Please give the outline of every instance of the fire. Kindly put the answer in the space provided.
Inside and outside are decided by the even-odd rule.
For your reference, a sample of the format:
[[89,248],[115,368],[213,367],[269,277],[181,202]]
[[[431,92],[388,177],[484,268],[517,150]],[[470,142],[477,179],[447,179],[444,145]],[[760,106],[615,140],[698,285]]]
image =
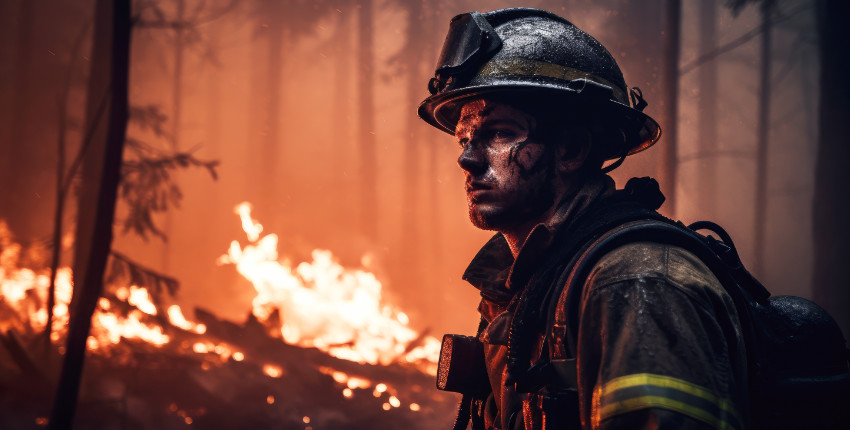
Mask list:
[[[132,285],[115,289],[113,293],[100,299],[92,319],[92,325],[87,344],[89,350],[98,351],[120,342],[122,338],[143,340],[157,347],[169,343],[170,338],[164,331],[162,326],[149,318],[158,315],[158,310],[146,288]],[[0,329],[7,330],[11,328],[26,332],[44,330],[47,322],[47,298],[50,281],[48,270],[37,273],[31,269],[18,267],[21,246],[13,242],[6,226],[0,220],[0,298],[0,304],[14,309],[16,318],[6,318],[0,321]],[[69,305],[73,294],[72,270],[67,267],[57,269],[55,302],[51,334],[51,340],[58,343],[65,337],[69,320]],[[177,305],[168,308],[168,319],[173,326],[203,334],[205,326],[187,321]],[[126,310],[120,313],[114,303],[123,303]]]
[[[232,242],[228,254],[220,258],[219,262],[234,264],[239,272],[252,283],[256,291],[252,312],[259,321],[274,329],[285,342],[304,347],[314,347],[338,358],[369,364],[409,363],[428,373],[435,374],[440,345],[436,338],[422,335],[410,327],[408,315],[382,300],[382,284],[373,273],[360,269],[348,269],[338,263],[329,250],[314,250],[311,261],[294,265],[278,256],[276,234],[263,234],[263,225],[251,218],[250,205],[243,203],[236,208],[249,243],[242,247],[237,240]],[[92,325],[87,344],[89,351],[106,353],[124,339],[136,339],[157,347],[169,344],[177,328],[200,336],[206,333],[206,326],[188,320],[178,305],[161,306],[145,286],[131,284],[126,286],[108,286],[92,317]],[[47,270],[36,271],[18,266],[23,247],[13,241],[4,223],[0,219],[0,310],[12,309],[13,318],[0,319],[0,331],[12,329],[32,333],[44,330],[47,320],[46,304],[50,278]],[[63,267],[57,271],[51,340],[61,345],[66,335],[73,288],[73,276],[71,268]],[[386,397],[387,405],[398,407],[396,393],[384,384],[336,371],[327,371],[328,375],[340,384],[345,397],[351,397],[359,390],[370,390],[375,397]],[[181,342],[179,348],[198,354],[215,354],[222,362],[247,360],[245,354],[224,343],[201,339]],[[263,364],[264,374],[276,378],[285,376],[286,370],[275,363]]]
[[278,238],[275,234],[261,235],[262,226],[251,217],[249,203],[242,203],[235,208],[250,243],[242,247],[238,241],[232,242],[227,255],[220,257],[220,264],[235,264],[238,271],[253,284],[257,294],[253,301],[253,315],[266,324],[273,322],[272,316],[277,312],[280,317],[279,333],[285,342],[306,347],[315,347],[335,357],[358,362],[385,365],[393,362],[424,363],[423,370],[434,373],[441,343],[435,338],[420,335],[408,326],[409,320],[406,314],[381,300],[382,283],[370,271],[346,269],[335,261],[331,251],[314,249],[311,262],[303,262],[293,267],[288,261],[279,259],[277,248]]
[[198,324],[188,321],[184,316],[181,309],[178,305],[171,305],[167,310],[169,321],[174,325],[188,331],[192,331],[199,334],[202,334],[206,332],[206,326],[203,324]]

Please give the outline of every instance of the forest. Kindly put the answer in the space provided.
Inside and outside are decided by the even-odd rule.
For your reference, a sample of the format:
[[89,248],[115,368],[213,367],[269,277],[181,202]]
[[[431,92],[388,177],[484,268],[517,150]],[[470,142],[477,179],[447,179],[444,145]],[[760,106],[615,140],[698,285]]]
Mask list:
[[[639,87],[663,133],[659,142],[610,173],[621,188],[630,177],[653,176],[668,198],[660,212],[685,223],[707,219],[730,232],[747,267],[773,294],[795,294],[819,302],[850,334],[850,208],[847,197],[850,138],[841,128],[848,119],[847,43],[841,42],[849,6],[840,0],[197,0],[0,0],[0,363],[0,428],[59,428],[75,419],[75,428],[200,428],[358,428],[354,423],[403,423],[412,428],[446,427],[453,419],[456,397],[431,393],[434,342],[444,333],[472,334],[477,324],[478,292],[460,279],[464,268],[492,234],[470,225],[456,142],[416,117],[451,17],[459,13],[525,6],[555,11],[598,39],[616,57],[628,85]],[[368,338],[357,326],[336,327],[337,321],[361,295],[372,314],[362,317],[393,332],[389,339]],[[238,414],[229,409],[234,397],[257,397]],[[171,390],[183,401],[149,400]],[[133,365],[152,372],[131,378]],[[132,319],[137,331],[120,332]],[[50,406],[63,398],[67,410]]]

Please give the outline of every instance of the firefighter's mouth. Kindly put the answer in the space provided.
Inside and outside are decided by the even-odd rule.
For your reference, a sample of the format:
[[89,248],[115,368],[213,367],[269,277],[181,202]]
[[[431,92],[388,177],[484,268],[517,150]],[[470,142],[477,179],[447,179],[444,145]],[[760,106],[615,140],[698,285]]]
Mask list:
[[479,181],[467,181],[466,186],[466,192],[469,199],[473,202],[477,202],[483,199],[486,199],[487,195],[491,193],[493,189],[493,186],[485,182]]

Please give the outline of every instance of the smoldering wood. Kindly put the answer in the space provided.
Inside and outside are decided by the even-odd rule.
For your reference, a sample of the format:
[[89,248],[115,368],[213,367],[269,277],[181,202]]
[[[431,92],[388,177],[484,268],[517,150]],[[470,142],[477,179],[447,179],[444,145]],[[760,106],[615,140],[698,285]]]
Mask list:
[[[196,308],[195,319],[206,325],[206,332],[201,334],[176,327],[166,322],[161,325],[170,338],[169,343],[159,347],[141,340],[122,338],[119,343],[102,349],[87,359],[74,428],[140,428],[183,429],[189,422],[200,428],[232,429],[255,428],[303,429],[308,416],[313,428],[393,428],[424,429],[449,428],[457,399],[455,394],[436,391],[433,378],[406,364],[370,365],[335,358],[316,349],[290,345],[271,335],[275,331],[271,325],[249,317],[244,324],[218,318],[210,311]],[[0,410],[0,428],[27,428],[44,414],[45,389],[37,389],[29,372],[40,372],[38,362],[27,358],[32,354],[25,339],[15,343],[23,353],[23,366],[8,362],[9,350],[4,337],[0,353],[0,368],[7,369],[0,380],[1,391],[18,393],[16,400],[4,399],[0,407],[16,410]],[[353,388],[351,398],[342,394],[346,384],[335,381],[329,373],[334,371],[369,380],[370,388]],[[239,362],[231,356],[225,358],[213,352],[201,353],[193,351],[194,344],[199,342],[224,346],[245,355]],[[134,308],[107,293],[111,313],[125,314]],[[265,364],[277,365],[283,374],[276,378],[263,373]],[[383,410],[391,392],[401,400],[401,406]],[[372,392],[376,383],[384,383],[390,388],[377,396]],[[157,323],[156,317],[142,316],[143,323]],[[415,402],[422,408],[415,412],[408,406]],[[38,334],[32,333],[26,337],[34,340]]]

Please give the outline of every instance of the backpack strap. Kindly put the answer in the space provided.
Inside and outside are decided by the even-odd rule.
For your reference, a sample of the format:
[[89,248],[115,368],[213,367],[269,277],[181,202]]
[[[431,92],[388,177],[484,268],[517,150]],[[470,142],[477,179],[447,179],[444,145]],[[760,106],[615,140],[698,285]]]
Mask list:
[[[585,247],[582,253],[576,259],[564,282],[564,287],[560,294],[552,313],[552,326],[550,340],[550,357],[554,359],[576,356],[576,348],[579,325],[580,308],[585,282],[592,269],[603,256],[621,246],[631,243],[646,241],[679,247],[689,251],[705,263],[731,296],[741,319],[745,337],[753,337],[747,328],[750,312],[746,303],[757,300],[746,291],[740,288],[733,287],[737,282],[727,262],[723,261],[711,244],[713,239],[702,236],[680,223],[667,220],[652,219],[628,222],[613,229]],[[718,245],[723,242],[714,240]]]
[[[545,369],[548,353],[541,354],[538,364],[529,368],[533,346],[541,330],[549,337],[552,303],[556,301],[571,269],[589,245],[595,243],[599,238],[618,226],[638,220],[667,220],[655,211],[664,200],[656,181],[651,178],[631,178],[624,189],[594,203],[580,213],[570,226],[557,232],[554,242],[559,244],[556,251],[550,254],[540,265],[545,271],[534,276],[520,296],[510,327],[507,352],[508,372],[507,383],[515,385],[518,392],[534,392],[541,388],[540,382],[548,380],[544,375],[563,374],[563,368],[557,371]],[[557,364],[562,368],[573,364]]]

